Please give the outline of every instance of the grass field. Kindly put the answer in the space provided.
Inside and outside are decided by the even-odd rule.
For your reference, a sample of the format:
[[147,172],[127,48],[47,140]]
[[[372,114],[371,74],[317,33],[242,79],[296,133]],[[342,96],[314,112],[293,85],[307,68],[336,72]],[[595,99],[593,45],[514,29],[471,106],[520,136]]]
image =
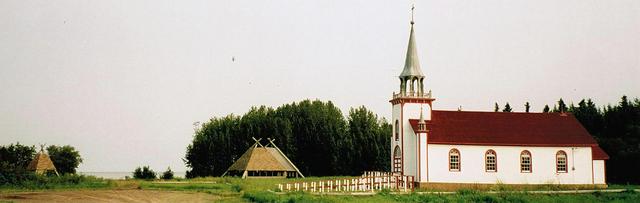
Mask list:
[[[169,181],[113,180],[107,180],[90,177],[84,177],[75,179],[68,177],[64,180],[41,180],[14,186],[0,186],[0,194],[8,194],[29,191],[46,191],[42,194],[52,191],[60,191],[71,193],[90,190],[116,191],[146,191],[153,192],[153,196],[160,195],[164,192],[174,194],[186,193],[208,195],[201,200],[212,200],[223,202],[640,202],[640,193],[632,191],[638,186],[612,185],[611,188],[629,189],[624,192],[614,193],[599,192],[584,194],[532,194],[525,191],[520,191],[498,188],[499,193],[490,193],[474,190],[460,190],[453,194],[420,194],[416,193],[400,194],[393,194],[389,191],[383,191],[373,195],[322,195],[299,192],[280,194],[275,193],[278,183],[301,181],[294,179],[261,179],[217,178],[178,179]],[[309,181],[336,178],[336,177],[311,177],[303,180]],[[174,195],[166,197],[177,197]]]

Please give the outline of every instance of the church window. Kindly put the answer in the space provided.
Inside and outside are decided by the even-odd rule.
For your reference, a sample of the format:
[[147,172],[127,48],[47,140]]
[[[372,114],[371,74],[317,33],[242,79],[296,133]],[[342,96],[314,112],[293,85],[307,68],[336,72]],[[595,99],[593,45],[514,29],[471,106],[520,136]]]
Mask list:
[[485,154],[485,168],[487,172],[496,172],[497,170],[497,155],[495,151],[493,150],[488,150]]
[[454,172],[460,171],[460,153],[458,150],[454,148],[449,151],[449,171],[456,171]]
[[397,119],[395,122],[395,140],[398,141],[399,139],[399,130],[400,132],[399,126],[399,122]]
[[402,154],[401,150],[399,146],[396,146],[394,150],[394,155],[393,168],[393,172],[401,173],[402,171]]
[[567,171],[567,154],[563,151],[561,150],[557,152],[556,157],[556,168],[558,173],[566,173]]
[[522,150],[520,157],[521,167],[521,172],[524,173],[531,173],[532,171],[532,159],[531,154],[529,151],[525,150],[523,152]]

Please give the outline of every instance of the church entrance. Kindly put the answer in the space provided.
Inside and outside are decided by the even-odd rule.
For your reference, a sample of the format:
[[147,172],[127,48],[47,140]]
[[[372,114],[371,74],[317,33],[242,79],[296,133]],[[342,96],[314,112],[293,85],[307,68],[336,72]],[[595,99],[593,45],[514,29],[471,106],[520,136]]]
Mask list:
[[394,150],[393,167],[393,172],[402,173],[402,154],[401,150],[399,146],[396,146]]

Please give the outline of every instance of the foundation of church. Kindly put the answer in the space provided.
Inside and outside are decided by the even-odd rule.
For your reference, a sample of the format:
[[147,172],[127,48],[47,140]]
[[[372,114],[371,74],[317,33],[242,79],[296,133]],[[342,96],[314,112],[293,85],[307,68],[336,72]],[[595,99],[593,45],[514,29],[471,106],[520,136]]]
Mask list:
[[416,183],[416,188],[424,189],[428,190],[447,191],[456,191],[461,189],[484,190],[574,190],[597,189],[605,189],[609,186],[606,184],[490,184],[468,183],[428,183]]

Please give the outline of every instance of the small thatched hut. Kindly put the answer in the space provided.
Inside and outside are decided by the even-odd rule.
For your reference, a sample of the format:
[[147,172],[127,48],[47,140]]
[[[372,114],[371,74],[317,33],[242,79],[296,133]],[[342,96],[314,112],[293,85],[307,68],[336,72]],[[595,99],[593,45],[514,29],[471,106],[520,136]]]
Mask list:
[[251,146],[236,162],[232,164],[222,176],[228,175],[237,176],[241,176],[242,178],[253,177],[269,177],[274,178],[281,177],[279,178],[294,177],[304,177],[298,169],[283,153],[273,142],[276,139],[268,139],[270,143],[265,146],[261,145],[260,140],[253,139],[257,142]]
[[36,154],[34,158],[30,163],[27,168],[28,171],[35,171],[36,174],[41,175],[46,174],[49,172],[53,172],[57,175],[59,175],[52,161],[49,156],[44,150],[44,146],[41,146],[41,151]]

